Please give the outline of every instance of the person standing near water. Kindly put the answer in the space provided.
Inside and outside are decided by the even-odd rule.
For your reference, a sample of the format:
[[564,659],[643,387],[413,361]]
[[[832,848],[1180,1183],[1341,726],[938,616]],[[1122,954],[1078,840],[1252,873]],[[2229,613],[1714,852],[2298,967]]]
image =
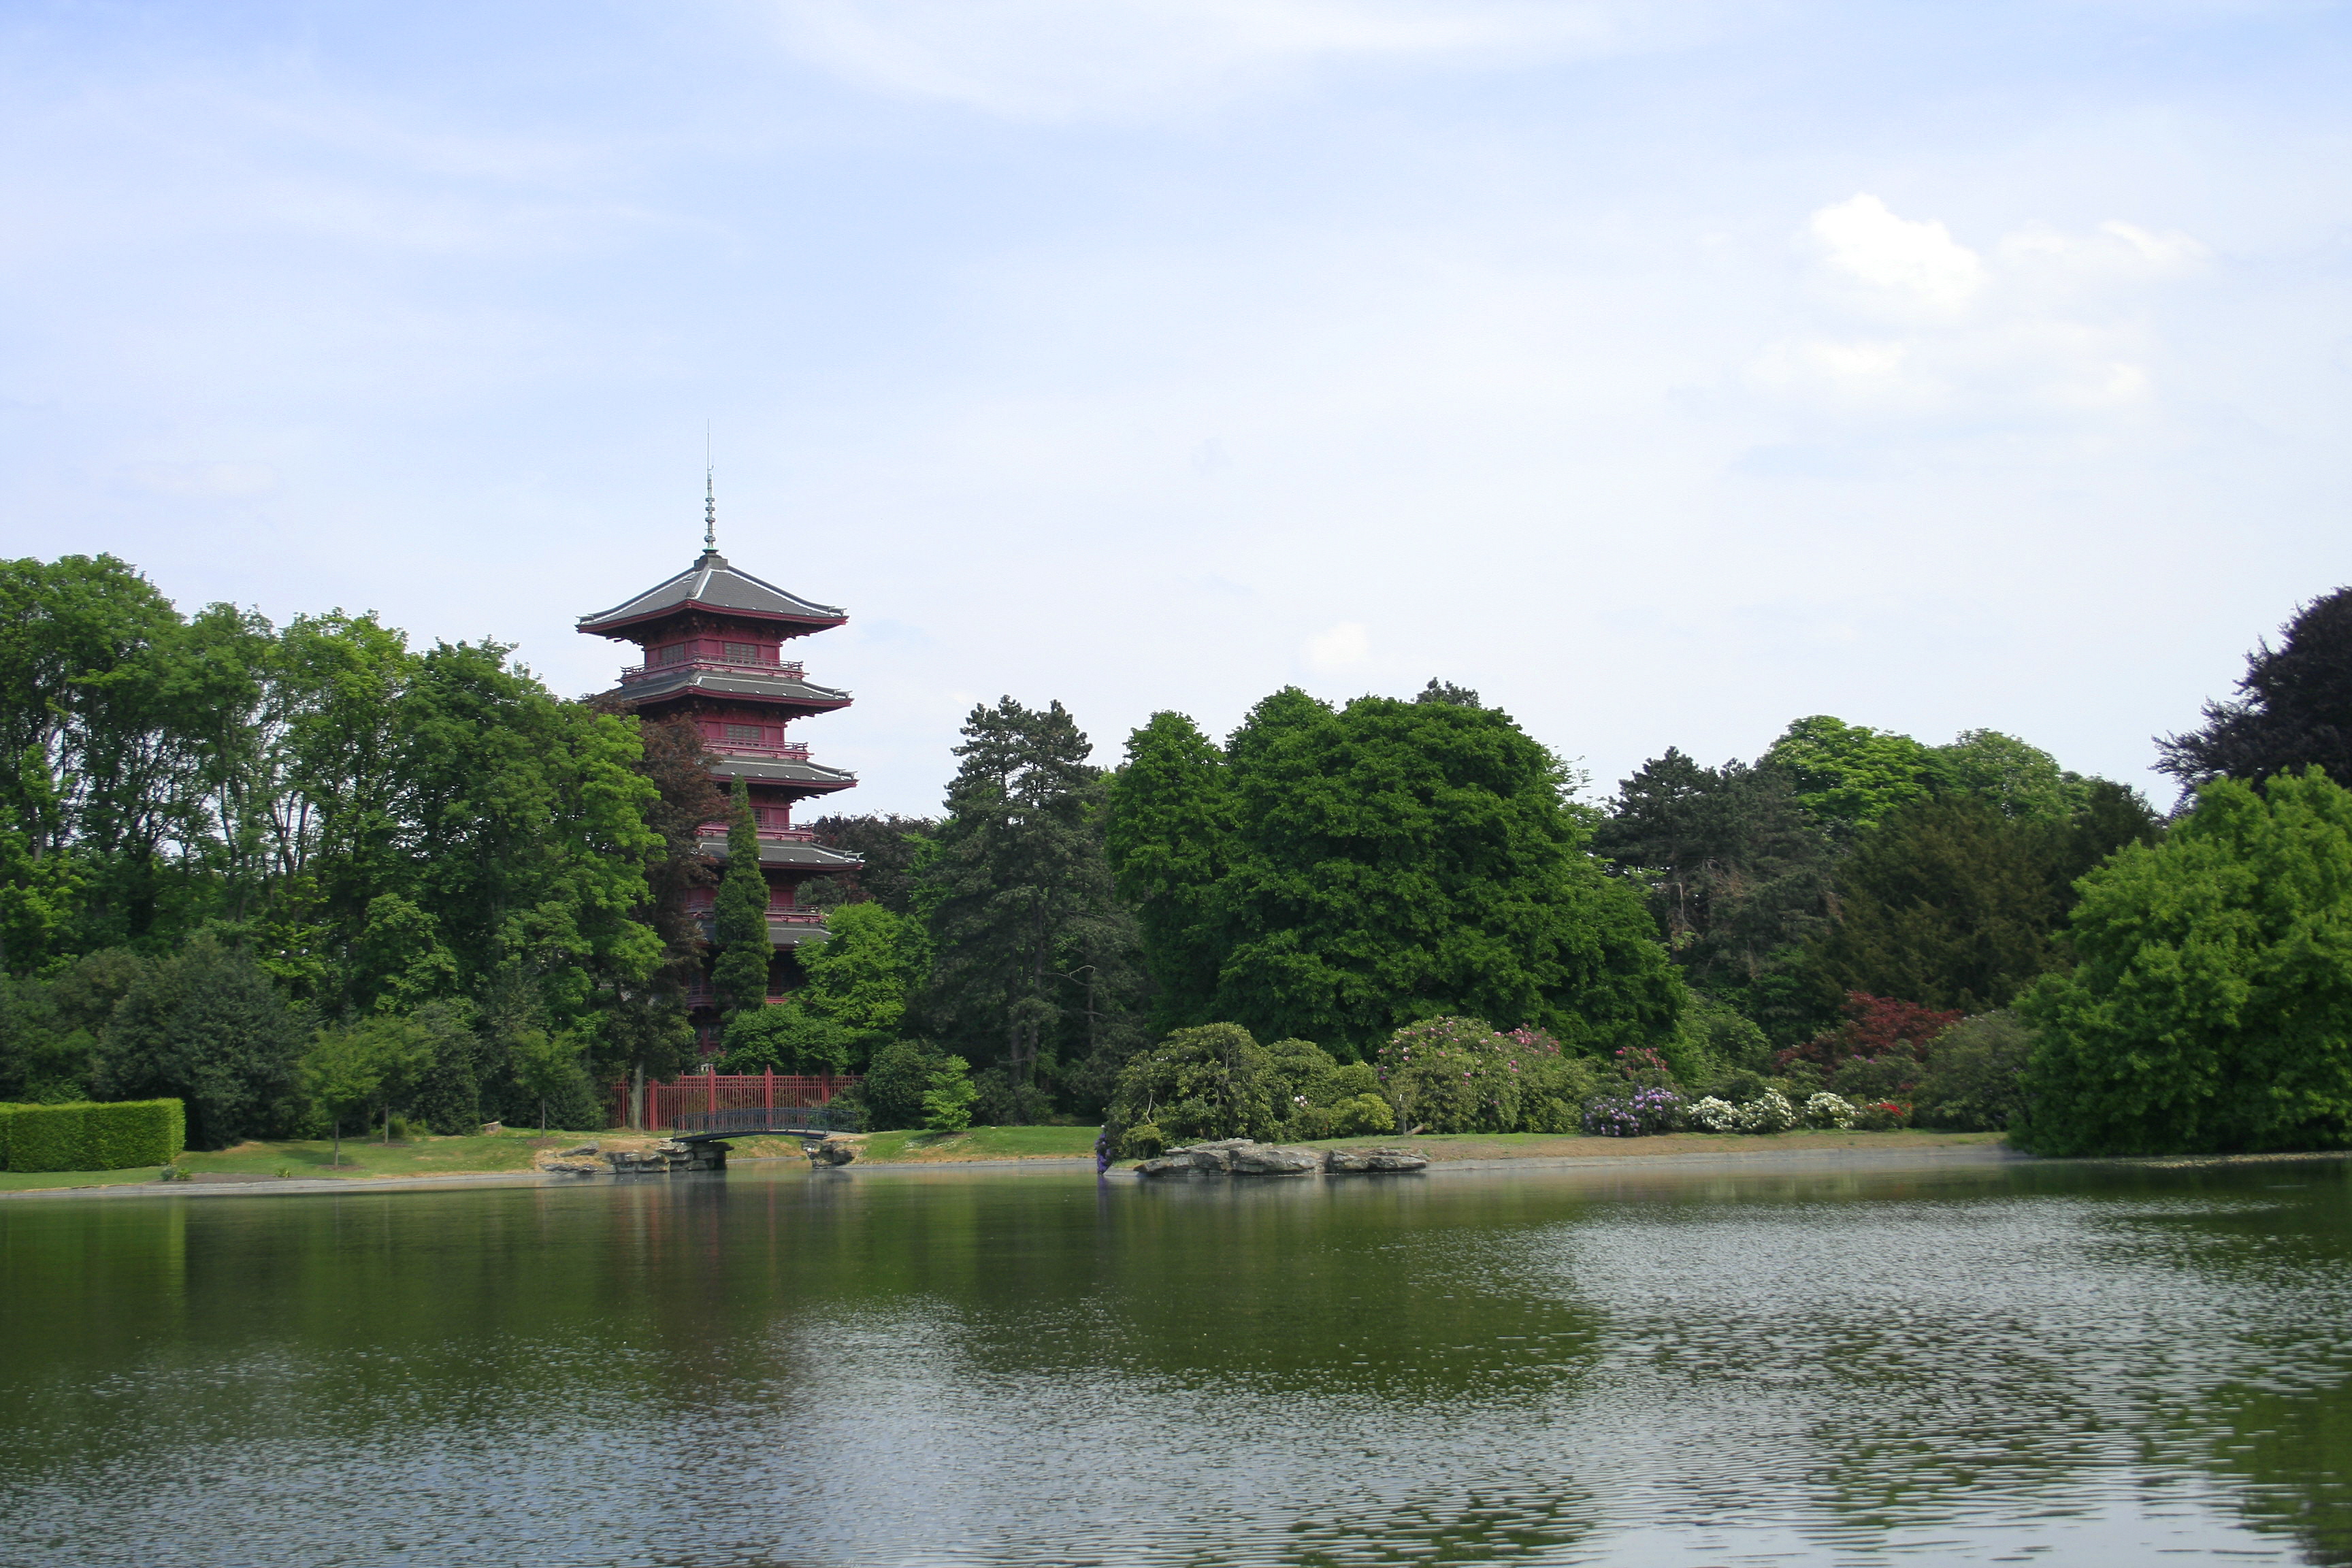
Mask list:
[[1106,1173],[1112,1162],[1109,1127],[1106,1123],[1099,1131],[1095,1145],[1095,1154],[1098,1178]]

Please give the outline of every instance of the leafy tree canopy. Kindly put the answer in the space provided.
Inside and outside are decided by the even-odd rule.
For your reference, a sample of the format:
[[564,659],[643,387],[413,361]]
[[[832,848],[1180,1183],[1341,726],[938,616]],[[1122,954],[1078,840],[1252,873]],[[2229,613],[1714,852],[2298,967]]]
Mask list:
[[1469,1009],[1547,1028],[1592,1050],[1670,1035],[1684,994],[1631,889],[1608,878],[1586,849],[1587,824],[1566,805],[1567,775],[1559,762],[1496,709],[1364,697],[1338,710],[1292,688],[1258,703],[1220,755],[1184,721],[1165,714],[1138,732],[1112,800],[1112,839],[1122,883],[1145,905],[1150,960],[1172,1016],[1223,1017],[1262,1035],[1317,1038],[1339,1056],[1360,1058],[1405,1022]]
[[1853,828],[1871,825],[1892,810],[1929,794],[1937,769],[1932,751],[1908,736],[1852,724],[1824,714],[1794,721],[1764,755],[1763,763],[1785,771],[1793,781],[1799,804],[1824,821]]
[[2069,929],[2079,964],[2045,978],[2021,999],[2018,1009],[2040,1034],[2027,1085],[2031,1116],[2015,1135],[2040,1153],[2068,1154],[2340,1147],[2352,1137],[2352,795],[2315,769],[2273,775],[2265,790],[2229,779],[2202,786],[2194,809],[2159,845],[2128,847],[2087,877]]

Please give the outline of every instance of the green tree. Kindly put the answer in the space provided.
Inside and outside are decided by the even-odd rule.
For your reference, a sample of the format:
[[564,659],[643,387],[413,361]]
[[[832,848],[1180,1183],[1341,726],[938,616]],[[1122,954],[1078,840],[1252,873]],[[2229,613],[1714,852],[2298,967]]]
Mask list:
[[936,1059],[922,1100],[925,1130],[936,1132],[957,1132],[970,1128],[972,1107],[979,1096],[970,1076],[969,1063],[960,1056],[950,1055]]
[[1160,711],[1129,738],[1125,763],[1108,781],[1105,843],[1118,892],[1136,911],[1144,962],[1156,985],[1151,1016],[1161,1029],[1210,1022],[1214,1007],[1223,953],[1216,900],[1238,830],[1232,785],[1223,757],[1187,716]]
[[411,1105],[431,1131],[446,1136],[474,1133],[484,1120],[481,1110],[481,1041],[472,1026],[469,1005],[439,999],[416,1007],[409,1018],[427,1041],[428,1058],[415,1079]]
[[517,1082],[537,1105],[541,1134],[546,1133],[550,1101],[568,1102],[577,1099],[584,1086],[581,1042],[570,1033],[531,1029],[520,1032],[509,1044],[509,1060]]
[[2013,1010],[2005,1009],[1961,1020],[1938,1033],[1929,1044],[1927,1065],[1914,1095],[1914,1118],[1920,1125],[1973,1131],[1999,1131],[2007,1128],[2024,1110],[2024,1075],[2030,1064],[2033,1043],[2032,1032]]
[[383,1048],[388,1033],[397,1037],[398,1030],[386,1028],[392,1021],[377,1016],[356,1025],[320,1030],[299,1060],[299,1076],[304,1093],[330,1117],[334,1142],[331,1164],[341,1166],[341,1132],[346,1118],[363,1118],[376,1103],[384,1080],[385,1066]]
[[1102,836],[1099,772],[1088,763],[1089,742],[1058,701],[1034,711],[1008,698],[968,715],[940,841],[917,897],[929,905],[933,961],[920,1011],[924,1031],[997,1073],[1013,1114],[1030,1121],[1045,1110],[1045,1077],[1067,1064],[1118,1053],[1131,1031],[1135,924],[1114,893]]
[[820,846],[860,858],[863,868],[845,877],[814,878],[803,883],[796,895],[803,902],[823,908],[840,903],[877,902],[895,915],[922,917],[916,901],[923,854],[935,842],[941,824],[936,819],[891,814],[825,815],[805,822]]
[[2042,1154],[2136,1153],[2338,1147],[2352,1140],[2352,795],[2317,770],[2273,776],[2263,789],[2226,779],[2201,787],[2195,808],[2158,846],[2129,846],[2084,879],[2070,929],[2078,965],[2043,979],[2018,1005],[2039,1037],[2026,1084],[2030,1114],[2011,1136]]
[[248,952],[200,934],[174,957],[147,966],[113,1011],[99,1044],[95,1087],[110,1099],[179,1098],[185,1103],[190,1147],[216,1148],[286,1127],[304,1034],[294,1015]]
[[771,1070],[796,1074],[830,1074],[846,1071],[861,1045],[867,1043],[856,1030],[808,1006],[797,994],[778,1004],[737,1013],[727,1024],[723,1037],[725,1051],[717,1065],[720,1071],[741,1073]]
[[1799,803],[1824,822],[1852,827],[1868,826],[1894,809],[1929,795],[1937,773],[1937,760],[1930,749],[1908,736],[1850,724],[1832,716],[1819,715],[1794,721],[1767,752],[1762,763],[1787,772],[1795,783]]
[[727,865],[719,882],[714,912],[714,937],[719,952],[711,973],[721,1006],[731,1015],[759,1009],[766,1005],[772,947],[768,923],[769,889],[761,870],[757,830],[744,781],[737,779],[731,792]]
[[1822,1026],[1834,1013],[1838,994],[1810,970],[1803,945],[1831,921],[1831,881],[1840,850],[1831,836],[1799,802],[1793,778],[1779,766],[1748,766],[1735,760],[1712,769],[1671,748],[1623,781],[1596,832],[1592,847],[1616,864],[1618,874],[1648,889],[1648,906],[1661,935],[1692,986],[1732,1006],[1782,1043],[1791,1043]]
[[1979,729],[1963,731],[1950,744],[1931,749],[1933,776],[1939,789],[1975,795],[2009,817],[2042,820],[2065,819],[2082,806],[2084,781],[2064,771],[2052,755],[2021,740],[1994,731]]
[[1672,1035],[1684,992],[1634,889],[1608,876],[1588,850],[1586,819],[1567,806],[1563,767],[1498,710],[1364,697],[1338,712],[1292,691],[1262,702],[1228,745],[1238,826],[1216,898],[1223,945],[1216,1012],[1262,1035],[1313,1037],[1340,1056],[1360,1058],[1407,1022],[1462,1011],[1540,1026],[1588,1052],[1650,1042]]
[[1937,1008],[1978,1014],[2005,1005],[2038,975],[2067,961],[2062,926],[2074,901],[2074,881],[2123,843],[2147,841],[2157,831],[2152,813],[2112,808],[2107,797],[2073,816],[2042,819],[2005,815],[1992,795],[1970,793],[1931,796],[1897,808],[1864,834],[1836,875],[1840,918],[1811,944],[1816,970],[1837,990],[1897,997]]
[[916,920],[897,914],[877,901],[839,906],[827,914],[828,940],[803,950],[799,957],[808,981],[795,997],[811,1011],[862,1037],[885,1037],[897,1030],[905,1016],[910,995],[929,971],[929,942],[923,928]]
[[924,1099],[940,1062],[939,1053],[924,1041],[901,1039],[883,1047],[875,1056],[858,1087],[868,1128],[878,1131],[920,1126],[924,1113]]

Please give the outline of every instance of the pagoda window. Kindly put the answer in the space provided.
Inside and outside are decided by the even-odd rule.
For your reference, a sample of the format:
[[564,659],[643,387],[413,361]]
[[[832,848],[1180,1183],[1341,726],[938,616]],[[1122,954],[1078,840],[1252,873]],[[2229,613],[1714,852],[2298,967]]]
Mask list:
[[757,644],[731,642],[723,643],[723,661],[731,664],[754,664],[763,662],[761,656],[762,651]]
[[664,666],[683,662],[688,658],[689,644],[681,642],[665,646],[653,650],[653,662],[657,665]]
[[763,727],[756,724],[730,723],[724,725],[724,740],[730,743],[760,745],[763,738]]

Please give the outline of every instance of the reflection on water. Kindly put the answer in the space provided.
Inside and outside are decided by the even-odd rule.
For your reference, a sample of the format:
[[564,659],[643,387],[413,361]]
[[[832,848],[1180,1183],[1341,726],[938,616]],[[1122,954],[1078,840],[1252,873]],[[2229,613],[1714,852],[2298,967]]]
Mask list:
[[1425,1177],[1098,1185],[1089,1173],[740,1169],[725,1178],[582,1188],[0,1203],[0,1561],[110,1563],[1148,1563],[2116,1562],[2222,1556],[2352,1564],[2352,1193],[2341,1163],[2187,1170],[2021,1164],[1443,1172]]

